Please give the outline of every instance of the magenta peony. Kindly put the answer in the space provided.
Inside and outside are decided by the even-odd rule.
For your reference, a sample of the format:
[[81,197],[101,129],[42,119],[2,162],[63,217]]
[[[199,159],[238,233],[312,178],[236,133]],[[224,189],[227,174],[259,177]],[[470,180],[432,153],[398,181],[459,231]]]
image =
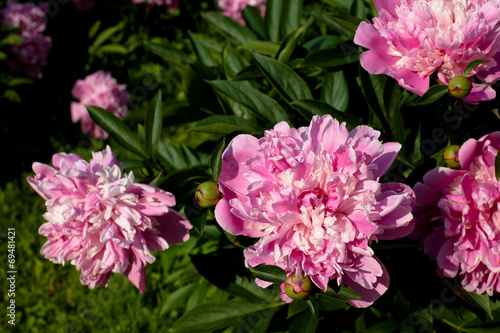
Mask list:
[[246,6],[252,6],[257,8],[260,12],[263,17],[265,13],[266,5],[267,0],[219,0],[218,5],[223,12],[224,15],[232,18],[242,24],[245,23],[242,16],[241,12],[245,9]]
[[[379,178],[388,170],[401,148],[401,144],[392,142],[382,144],[378,139],[380,133],[367,126],[359,126],[350,132],[330,115],[313,118],[309,127],[291,128],[284,121],[278,124],[260,139],[247,135],[239,135],[234,138],[223,154],[222,170],[219,179],[220,189],[224,196],[216,206],[215,216],[222,228],[234,235],[243,235],[260,239],[244,251],[246,264],[254,267],[260,264],[276,265],[284,269],[288,275],[309,276],[314,284],[325,291],[330,280],[345,284],[363,296],[363,300],[349,302],[357,307],[365,307],[370,305],[387,290],[389,282],[388,273],[371,248],[369,243],[382,239],[393,239],[406,236],[413,230],[412,211],[414,199],[413,191],[407,185],[396,183],[379,184]],[[270,283],[256,280],[261,287],[267,287]],[[291,301],[286,295],[282,295],[282,300]]]
[[423,183],[417,183],[414,188],[416,199],[414,210],[415,220],[415,229],[410,236],[421,241],[424,252],[432,259],[437,261],[439,275],[450,278],[460,275],[462,287],[470,292],[476,291],[480,294],[487,292],[490,296],[495,292],[500,292],[500,185],[495,174],[495,158],[500,147],[500,132],[494,132],[478,140],[470,139],[459,149],[459,161],[461,166],[459,170],[440,167],[431,170],[424,176]]
[[372,74],[385,74],[397,80],[400,86],[420,96],[429,89],[429,76],[436,72],[439,80],[447,85],[453,77],[463,75],[466,66],[477,59],[489,61],[478,65],[466,75],[473,85],[472,91],[464,100],[471,104],[495,98],[496,93],[490,86],[475,83],[475,78],[486,83],[496,82],[500,77],[500,0],[491,1],[481,0],[473,1],[451,0],[394,0],[388,1],[374,0],[375,7],[379,10],[379,17],[373,19],[373,25],[362,21],[355,34],[354,43],[370,49],[360,55],[361,66]]
[[153,6],[158,5],[156,6],[161,6],[165,5],[170,12],[172,12],[177,9],[179,8],[179,0],[131,0],[135,3],[141,3],[147,1],[148,9],[151,9]]
[[107,133],[93,122],[85,106],[98,106],[111,112],[121,119],[128,114],[128,109],[127,104],[130,100],[130,96],[126,91],[126,85],[121,85],[112,77],[110,73],[100,70],[88,76],[83,80],[77,80],[72,90],[73,96],[80,102],[71,102],[71,118],[74,123],[80,121],[83,133],[90,133],[93,137],[105,139],[109,136]]
[[0,23],[9,28],[19,28],[18,34],[24,39],[22,43],[11,45],[10,50],[16,60],[8,63],[12,70],[18,72],[23,72],[30,78],[42,78],[42,67],[47,65],[47,60],[52,42],[50,37],[42,35],[46,29],[47,19],[46,12],[47,6],[43,5],[37,6],[31,3],[23,4],[9,1],[6,8],[0,10]]
[[108,146],[104,151],[95,153],[89,163],[77,155],[60,153],[53,156],[53,167],[35,162],[32,167],[36,175],[28,178],[28,183],[46,200],[47,212],[43,215],[47,222],[40,227],[39,233],[49,238],[40,251],[45,257],[55,263],[63,264],[69,261],[81,272],[80,281],[91,288],[101,285],[106,285],[112,272],[124,274],[142,293],[145,289],[145,262],[153,263],[155,259],[151,251],[167,249],[170,243],[185,242],[189,237],[190,223],[179,213],[170,208],[176,203],[173,194],[148,185],[135,183],[133,173],[122,175],[122,168]]

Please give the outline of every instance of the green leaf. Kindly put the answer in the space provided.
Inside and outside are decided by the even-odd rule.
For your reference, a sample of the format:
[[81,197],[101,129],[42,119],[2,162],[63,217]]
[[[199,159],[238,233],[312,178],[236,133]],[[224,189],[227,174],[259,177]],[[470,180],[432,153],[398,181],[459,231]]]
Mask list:
[[316,314],[315,316],[311,311],[307,311],[302,314],[295,319],[292,323],[290,329],[290,333],[312,333],[316,332],[317,327],[319,323],[319,318]]
[[97,36],[93,43],[89,48],[89,53],[93,54],[101,45],[115,34],[124,28],[124,22],[121,22],[116,25],[108,28],[103,31],[98,35]]
[[495,160],[495,173],[497,180],[500,180],[500,153],[497,153]]
[[259,39],[264,40],[268,39],[264,21],[259,11],[256,7],[247,5],[242,12],[242,16],[245,22],[245,25],[255,33]]
[[265,265],[263,264],[256,267],[249,266],[250,271],[258,278],[265,281],[276,283],[284,283],[286,279],[286,272],[281,268],[277,266],[271,265]]
[[362,20],[354,16],[348,15],[336,15],[329,13],[324,13],[314,12],[310,14],[316,18],[322,21],[337,31],[343,34],[352,40],[356,32],[357,28],[362,21]]
[[216,182],[218,180],[222,167],[222,153],[224,152],[225,148],[225,139],[224,137],[212,153],[210,157],[210,167],[212,172],[213,178]]
[[448,92],[448,85],[439,84],[438,85],[434,85],[429,88],[421,97],[414,102],[409,105],[415,106],[420,105],[426,105],[434,102],[440,98]]
[[310,67],[326,67],[331,68],[353,63],[359,61],[359,48],[352,46],[349,44],[344,43],[333,49],[324,49],[316,51],[309,53],[306,57],[298,66],[299,68]]
[[303,27],[300,27],[288,35],[286,39],[283,41],[282,45],[279,50],[277,60],[282,63],[287,63],[289,60],[298,43],[300,36],[301,36],[304,29]]
[[297,105],[302,114],[307,118],[305,119],[310,119],[314,115],[318,115],[322,116],[328,114],[332,115],[332,117],[337,119],[341,123],[346,121],[346,127],[350,130],[357,126],[361,124],[358,119],[344,112],[339,111],[324,102],[316,100],[308,99],[306,100],[298,100],[291,103],[293,105]]
[[202,64],[209,67],[213,67],[217,66],[217,64],[213,58],[210,52],[195,36],[191,31],[188,31],[188,36],[193,48],[195,53]]
[[122,45],[114,43],[110,43],[112,44],[107,44],[100,47],[99,46],[98,50],[95,52],[99,54],[106,53],[111,53],[126,54],[129,52],[128,48]]
[[232,38],[241,44],[256,39],[256,37],[252,31],[248,28],[240,24],[236,21],[220,13],[216,12],[202,12],[201,14],[204,19],[211,24],[217,28],[226,35],[231,38]]
[[246,320],[247,316],[258,317],[264,317],[268,311],[274,309],[276,305],[269,303],[258,303],[236,300],[215,300],[199,305],[186,313],[174,323],[169,332],[181,333],[194,332],[211,332],[241,323],[242,321]]
[[266,41],[262,41],[254,40],[255,41],[250,41],[243,44],[237,47],[240,48],[245,49],[249,51],[254,51],[263,54],[275,57],[278,52],[280,49],[280,45],[273,42]]
[[285,1],[283,4],[282,20],[281,23],[282,35],[287,36],[298,28],[299,28],[301,19],[301,15],[303,4],[303,0],[296,0],[294,1]]
[[268,0],[266,7],[265,19],[264,19],[266,26],[268,36],[271,41],[275,42],[279,41],[281,36],[280,33],[281,20],[282,16],[283,0]]
[[227,78],[230,80],[240,72],[244,68],[250,64],[246,60],[242,58],[234,48],[230,46],[226,46],[223,51],[222,58],[223,56],[223,62],[224,72]]
[[145,123],[146,135],[146,148],[153,161],[156,161],[156,156],[161,135],[163,117],[162,112],[162,95],[160,89],[156,95],[150,103],[146,115]]
[[[487,314],[490,319],[494,320],[491,309],[490,301],[489,297],[487,293],[480,295],[475,292],[468,292],[461,287],[454,287],[453,290],[458,296],[470,304]],[[496,159],[495,162],[496,165]]]
[[264,75],[283,97],[287,101],[306,99],[313,99],[312,94],[306,82],[294,71],[288,66],[268,57],[253,53],[252,55],[257,65]]
[[189,131],[195,131],[211,133],[226,135],[236,131],[239,131],[252,134],[256,134],[260,131],[260,127],[253,122],[239,117],[234,116],[220,115],[210,116],[196,123]]
[[187,55],[181,51],[174,47],[170,47],[166,45],[158,44],[159,43],[144,42],[145,48],[151,52],[165,59],[169,60],[178,61],[183,64],[192,63],[191,59]]
[[144,147],[140,143],[126,124],[111,112],[102,108],[95,106],[86,106],[90,116],[95,123],[105,131],[121,146],[131,152],[143,158],[147,158]]
[[489,62],[489,60],[476,60],[474,61],[473,61],[467,65],[464,71],[463,76],[466,77],[466,76],[470,70],[471,70],[478,65],[487,62]]
[[281,121],[288,121],[288,117],[284,110],[275,100],[246,84],[238,82],[226,81],[209,81],[208,83],[222,93],[247,107],[263,119],[273,125]]
[[333,107],[337,110],[345,112],[347,110],[349,98],[349,90],[344,75],[343,71],[339,71],[335,72],[328,72],[325,74],[322,91],[321,92],[321,99]]
[[351,300],[359,300],[363,299],[363,297],[354,291],[349,287],[348,287],[343,284],[341,284],[339,292],[335,292],[332,288],[328,286],[327,291],[322,293],[322,295],[335,299],[340,300],[346,301]]
[[160,310],[160,316],[163,316],[178,307],[182,306],[185,301],[192,293],[197,286],[197,283],[191,283],[186,285],[179,288],[166,297],[165,301],[162,306]]

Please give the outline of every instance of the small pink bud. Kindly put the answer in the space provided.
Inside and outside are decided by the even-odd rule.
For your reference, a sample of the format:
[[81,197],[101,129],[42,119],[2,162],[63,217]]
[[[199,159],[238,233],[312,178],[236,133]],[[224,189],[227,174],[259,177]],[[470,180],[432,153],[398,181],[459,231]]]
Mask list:
[[460,167],[459,158],[459,152],[460,146],[458,145],[450,145],[444,150],[443,154],[443,158],[448,167],[453,168],[458,168]]
[[309,276],[297,277],[294,273],[286,279],[285,284],[285,291],[287,296],[294,300],[303,300],[307,299],[313,290],[313,285],[311,280]]
[[207,181],[202,183],[198,186],[196,190],[195,197],[197,204],[204,208],[208,208],[213,206],[217,204],[217,202],[221,199],[221,195],[218,188],[218,183],[214,181]]
[[466,78],[462,76],[457,76],[453,78],[449,81],[448,88],[448,93],[453,97],[457,99],[462,99],[464,98],[471,92],[472,86],[471,82]]

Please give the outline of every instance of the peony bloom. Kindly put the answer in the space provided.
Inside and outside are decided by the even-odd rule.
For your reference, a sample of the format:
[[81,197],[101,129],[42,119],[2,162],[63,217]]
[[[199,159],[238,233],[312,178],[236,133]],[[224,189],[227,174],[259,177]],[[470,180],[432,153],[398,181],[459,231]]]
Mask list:
[[165,5],[170,12],[172,12],[179,8],[179,0],[131,0],[135,3],[141,3],[147,1],[148,7],[150,10],[153,6],[158,5],[156,6],[161,6]]
[[389,1],[373,0],[380,16],[373,19],[373,25],[363,21],[359,26],[353,42],[370,50],[359,55],[361,64],[371,74],[385,74],[397,80],[400,86],[420,96],[429,89],[429,76],[436,72],[439,80],[447,85],[453,77],[463,75],[466,66],[474,60],[488,60],[470,71],[467,76],[473,85],[472,91],[464,100],[471,104],[495,98],[496,92],[489,86],[475,83],[475,79],[488,83],[495,83],[500,77],[500,0],[479,0],[475,1],[453,0],[393,0]]
[[13,71],[24,72],[29,78],[42,78],[42,67],[47,65],[47,60],[52,41],[50,37],[42,35],[46,28],[47,21],[46,12],[47,6],[43,5],[37,6],[31,3],[23,4],[9,1],[6,8],[0,10],[0,23],[9,28],[19,28],[18,34],[24,39],[22,43],[12,45],[10,49],[16,60],[9,64]]
[[110,73],[100,70],[88,76],[83,80],[77,80],[72,90],[73,96],[80,102],[71,102],[71,116],[73,123],[81,121],[81,128],[84,133],[90,133],[93,137],[105,139],[109,136],[107,133],[93,122],[85,106],[98,106],[111,112],[121,119],[128,114],[128,109],[127,104],[130,99],[129,95],[126,91],[126,85],[121,85],[112,77]]
[[437,167],[428,172],[423,179],[423,183],[417,183],[414,188],[416,199],[414,211],[415,219],[415,229],[410,238],[420,239],[424,252],[432,259],[437,261],[439,276],[451,278],[460,275],[462,287],[470,292],[476,291],[480,294],[487,292],[490,296],[495,292],[500,292],[500,185],[495,174],[495,158],[500,147],[500,132],[495,132],[485,136],[478,140],[470,139],[459,149],[459,160],[461,166],[459,170],[442,167]]
[[[401,148],[401,144],[392,142],[382,144],[378,139],[380,133],[367,126],[359,126],[350,132],[335,119],[328,115],[313,117],[310,126],[297,129],[290,128],[286,122],[280,122],[260,139],[247,135],[237,135],[223,154],[222,171],[219,179],[220,189],[224,196],[218,203],[215,210],[216,219],[223,229],[232,234],[259,238],[255,244],[244,251],[246,264],[254,267],[260,264],[276,265],[284,269],[290,277],[294,274],[299,277],[308,276],[318,288],[325,291],[330,280],[346,284],[365,298],[358,301],[350,301],[355,307],[368,307],[388,289],[389,275],[370,247],[372,241],[404,237],[413,230],[412,211],[414,199],[413,191],[407,185],[396,183],[379,183],[379,178],[388,170]],[[271,283],[256,280],[261,287],[267,287]],[[291,301],[286,295],[282,295],[282,300]]]
[[223,12],[224,15],[229,17],[237,21],[242,24],[245,23],[242,16],[241,12],[245,9],[246,6],[253,6],[257,8],[260,12],[262,16],[264,16],[266,7],[267,0],[219,0],[218,5]]
[[145,289],[145,262],[153,263],[155,259],[151,251],[167,249],[170,243],[183,242],[189,238],[190,223],[179,213],[170,208],[176,203],[173,194],[148,185],[135,183],[133,173],[122,175],[122,168],[108,146],[103,152],[93,153],[93,158],[88,162],[76,155],[60,153],[53,156],[53,167],[35,162],[32,167],[36,175],[28,178],[28,182],[46,201],[47,211],[43,217],[48,221],[39,228],[39,233],[49,238],[40,251],[45,257],[55,263],[63,264],[68,261],[81,271],[80,282],[90,288],[101,285],[106,285],[112,272],[124,274],[142,293]]

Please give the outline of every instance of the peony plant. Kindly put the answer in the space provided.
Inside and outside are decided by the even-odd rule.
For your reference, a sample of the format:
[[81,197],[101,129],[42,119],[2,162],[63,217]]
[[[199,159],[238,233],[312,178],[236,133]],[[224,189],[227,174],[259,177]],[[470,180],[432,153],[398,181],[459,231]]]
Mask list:
[[171,208],[175,203],[175,197],[170,193],[155,187],[134,182],[134,173],[123,174],[122,168],[108,145],[105,150],[93,153],[92,159],[88,162],[74,154],[57,153],[53,157],[53,167],[37,162],[33,164],[34,177],[29,177],[28,182],[46,202],[47,212],[43,215],[47,222],[39,228],[39,233],[47,238],[47,242],[42,246],[41,252],[46,258],[57,264],[72,263],[80,273],[80,282],[90,288],[107,284],[112,273],[124,274],[131,283],[143,293],[145,289],[145,264],[156,261],[151,251],[166,250],[171,243],[186,242],[189,238],[189,230],[193,227],[181,214]]
[[[413,230],[412,211],[414,199],[413,191],[406,185],[398,183],[379,183],[379,179],[389,169],[402,145],[394,142],[383,143],[378,140],[380,133],[367,126],[359,126],[351,131],[327,114],[322,117],[314,116],[309,126],[293,129],[285,122],[281,122],[259,139],[249,135],[238,135],[229,145],[222,157],[222,171],[219,179],[220,189],[224,196],[218,203],[215,210],[216,220],[223,229],[232,234],[258,238],[257,242],[244,251],[246,265],[255,267],[261,264],[280,266],[289,275],[308,276],[319,289],[326,291],[330,280],[335,280],[338,285],[344,283],[365,298],[361,300],[350,300],[349,303],[357,307],[368,307],[386,291],[389,285],[388,273],[370,246],[372,242],[382,239],[396,239],[407,235]],[[257,279],[257,285],[267,287],[272,283]],[[282,293],[282,299],[288,302],[293,300]]]
[[362,22],[358,26],[354,39],[354,43],[369,49],[360,55],[361,67],[373,74],[385,74],[397,80],[400,86],[421,97],[429,88],[431,75],[436,74],[439,81],[447,85],[454,77],[461,76],[469,63],[479,60],[486,61],[467,73],[467,78],[472,85],[472,91],[463,99],[471,104],[496,98],[496,91],[489,86],[481,83],[495,83],[500,77],[500,1],[424,0],[399,0],[391,1],[373,0],[380,16],[373,19],[373,24]]

